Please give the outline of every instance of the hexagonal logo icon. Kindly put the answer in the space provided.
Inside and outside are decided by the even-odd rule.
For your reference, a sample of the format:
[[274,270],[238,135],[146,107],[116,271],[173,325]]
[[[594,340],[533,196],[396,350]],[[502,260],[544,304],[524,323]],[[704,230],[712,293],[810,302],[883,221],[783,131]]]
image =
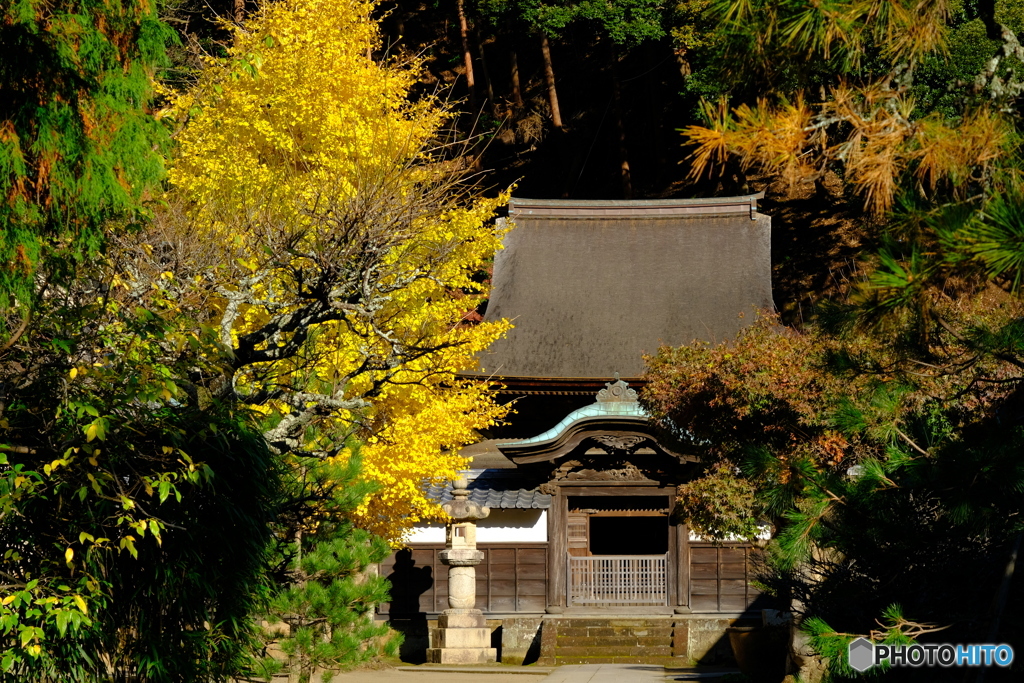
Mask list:
[[848,662],[850,667],[859,672],[863,672],[870,668],[874,663],[874,647],[873,643],[865,638],[861,637],[849,643],[848,650]]

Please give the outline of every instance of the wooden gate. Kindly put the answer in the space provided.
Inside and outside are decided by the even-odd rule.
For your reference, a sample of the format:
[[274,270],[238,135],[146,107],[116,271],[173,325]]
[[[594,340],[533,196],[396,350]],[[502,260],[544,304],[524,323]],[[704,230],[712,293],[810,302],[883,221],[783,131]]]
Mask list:
[[567,558],[568,606],[614,606],[668,605],[667,578],[667,555],[605,556],[574,556],[570,554]]

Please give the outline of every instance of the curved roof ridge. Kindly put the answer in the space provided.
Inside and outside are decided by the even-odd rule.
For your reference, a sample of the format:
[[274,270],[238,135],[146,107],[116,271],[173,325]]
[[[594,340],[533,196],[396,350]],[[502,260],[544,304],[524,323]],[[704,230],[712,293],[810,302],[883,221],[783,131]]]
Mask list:
[[510,198],[509,213],[514,220],[519,215],[535,217],[566,217],[596,219],[616,217],[684,217],[688,215],[698,215],[732,213],[749,213],[752,220],[757,212],[757,200],[763,198],[764,192],[738,196],[677,199],[616,200],[581,200]]
[[639,421],[647,421],[649,417],[637,401],[632,402],[610,403],[594,403],[572,411],[561,420],[555,426],[536,436],[513,442],[495,444],[498,448],[515,446],[519,447],[553,441],[557,439],[573,424],[581,420],[591,418],[605,418],[612,417],[622,419],[635,419]]

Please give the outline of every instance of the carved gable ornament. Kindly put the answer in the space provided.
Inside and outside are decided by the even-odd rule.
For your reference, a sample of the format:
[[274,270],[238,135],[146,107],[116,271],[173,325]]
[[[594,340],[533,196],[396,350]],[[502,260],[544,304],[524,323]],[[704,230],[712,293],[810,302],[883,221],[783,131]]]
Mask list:
[[631,453],[636,450],[639,446],[648,440],[647,437],[639,435],[602,435],[601,434],[591,436],[608,454],[619,452]]
[[619,373],[615,373],[615,381],[606,383],[606,387],[597,393],[596,397],[597,403],[637,403],[638,397],[637,392],[633,389],[629,387],[627,383],[620,379]]
[[653,481],[661,472],[656,473],[654,478],[650,474],[628,460],[618,460],[613,462],[605,463],[598,467],[594,467],[595,463],[578,460],[568,460],[552,471],[549,482],[541,485],[540,490],[545,493],[552,494],[556,492],[554,486],[558,483],[564,484],[578,482],[620,482],[624,481],[641,482]]

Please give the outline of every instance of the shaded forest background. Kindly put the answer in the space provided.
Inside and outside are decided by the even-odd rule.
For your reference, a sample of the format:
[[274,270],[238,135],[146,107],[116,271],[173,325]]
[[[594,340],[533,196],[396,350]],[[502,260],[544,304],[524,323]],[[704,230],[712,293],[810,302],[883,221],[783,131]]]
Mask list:
[[[469,83],[456,0],[441,2],[383,2],[379,8],[385,39],[384,53],[417,55],[424,60],[423,92],[436,93],[459,104],[458,135],[477,138],[477,167],[487,175],[487,185],[504,188],[516,182],[518,195],[540,198],[653,198],[722,191],[722,187],[695,187],[685,181],[684,152],[677,129],[696,120],[698,97],[723,91],[719,86],[708,89],[685,56],[688,50],[669,34],[671,17],[665,10],[621,20],[622,24],[642,23],[645,28],[623,37],[621,44],[608,35],[603,22],[578,18],[557,29],[549,28],[551,39],[513,3],[465,3],[466,36],[473,72],[473,87]],[[203,51],[215,53],[224,37],[215,17],[243,21],[252,4],[241,7],[233,1],[206,4],[189,1],[169,4],[164,12],[185,38],[174,56],[183,72],[200,67],[195,57]],[[554,121],[545,69],[545,41],[554,77],[560,120]],[[629,170],[630,188],[623,187],[622,164],[624,151]],[[742,191],[743,181],[736,179],[725,192]]]
[[[845,293],[858,274],[857,255],[874,249],[874,228],[858,202],[846,195],[841,177],[832,172],[813,182],[794,183],[778,174],[741,168],[734,158],[705,173],[695,174],[682,129],[707,122],[700,103],[729,96],[731,103],[754,102],[766,87],[747,73],[729,70],[722,37],[705,14],[711,0],[683,0],[665,5],[643,0],[616,3],[614,16],[588,16],[586,3],[559,5],[499,0],[382,2],[378,11],[386,43],[377,58],[419,58],[424,66],[419,92],[449,100],[460,114],[452,123],[451,138],[468,146],[467,158],[488,194],[514,185],[516,196],[546,199],[641,199],[678,198],[765,192],[761,210],[772,215],[775,301],[786,322],[800,325],[818,300]],[[202,68],[201,55],[221,53],[229,37],[224,25],[243,22],[256,3],[239,0],[170,0],[163,7],[164,18],[179,31],[180,43],[173,48],[169,82],[185,84]],[[957,100],[948,84],[971,79],[997,43],[986,38],[977,14],[963,11],[954,56],[920,68],[915,87],[925,106],[940,109]],[[778,73],[771,77],[798,87],[827,81],[830,64],[807,65],[808,74]]]

